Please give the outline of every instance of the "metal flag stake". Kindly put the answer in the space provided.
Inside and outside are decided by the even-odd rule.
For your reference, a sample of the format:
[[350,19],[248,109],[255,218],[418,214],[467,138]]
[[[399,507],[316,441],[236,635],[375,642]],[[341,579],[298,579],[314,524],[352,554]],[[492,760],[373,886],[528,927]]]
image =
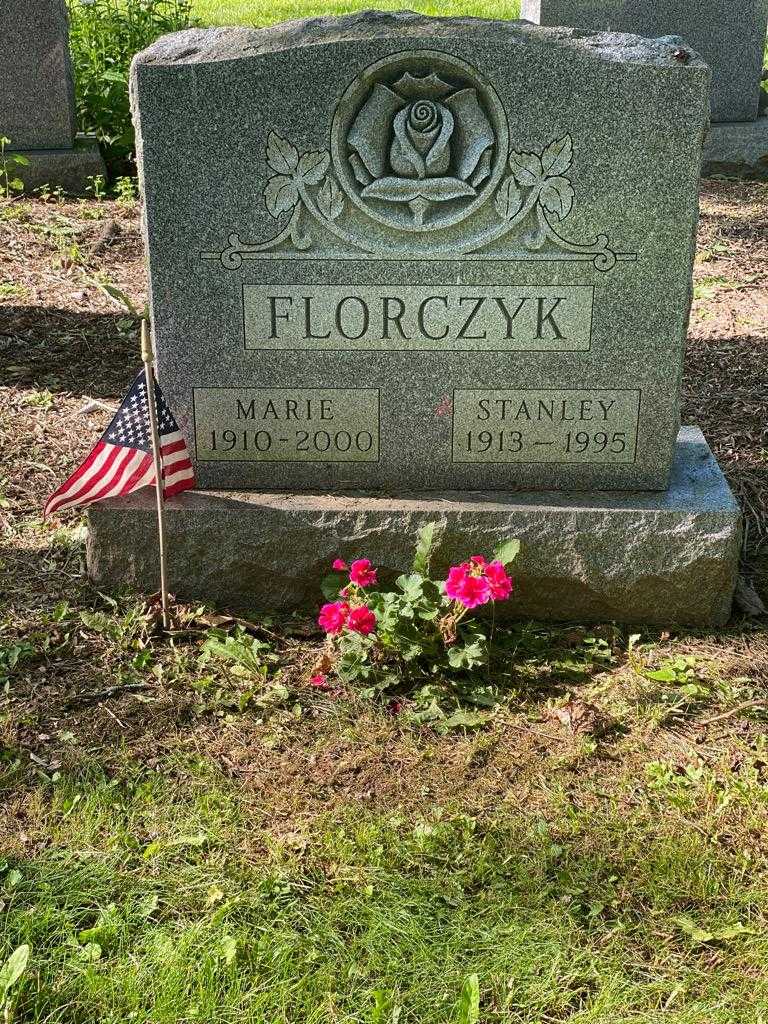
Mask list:
[[147,392],[147,401],[154,467],[159,549],[160,573],[160,585],[162,620],[163,629],[168,630],[169,623],[168,595],[166,573],[166,543],[164,509],[164,486],[161,447],[159,437],[152,349],[147,321],[143,319],[141,325],[141,355],[145,373]]

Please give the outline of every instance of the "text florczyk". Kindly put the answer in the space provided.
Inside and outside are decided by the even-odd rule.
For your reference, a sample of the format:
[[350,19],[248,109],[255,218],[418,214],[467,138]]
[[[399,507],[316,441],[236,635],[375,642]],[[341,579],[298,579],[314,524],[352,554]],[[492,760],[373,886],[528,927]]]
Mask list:
[[567,301],[565,296],[545,297],[532,295],[516,296],[511,299],[502,295],[480,296],[436,293],[428,295],[415,304],[396,295],[382,295],[367,300],[360,295],[350,294],[342,296],[329,307],[312,296],[271,295],[267,297],[267,335],[270,340],[279,339],[286,326],[293,337],[297,332],[306,340],[327,340],[334,334],[353,342],[368,337],[385,340],[410,340],[421,337],[434,341],[480,341],[492,337],[514,339],[519,332],[541,340],[564,339],[566,330],[560,318],[560,306]]

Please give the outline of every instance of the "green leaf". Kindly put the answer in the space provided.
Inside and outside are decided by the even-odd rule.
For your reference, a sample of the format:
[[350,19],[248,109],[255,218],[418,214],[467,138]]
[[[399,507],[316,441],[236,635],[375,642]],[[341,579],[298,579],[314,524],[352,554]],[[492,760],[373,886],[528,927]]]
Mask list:
[[426,578],[429,574],[430,562],[438,528],[438,524],[434,522],[430,522],[421,527],[418,533],[415,553],[412,565],[412,572],[420,574]]
[[486,660],[486,651],[485,644],[481,641],[476,641],[462,646],[455,646],[448,649],[448,660],[451,667],[463,669],[471,669],[484,664]]
[[268,166],[279,175],[290,175],[297,169],[299,161],[298,151],[291,142],[283,138],[274,131],[270,131],[267,144],[266,155]]
[[340,589],[345,585],[346,581],[338,572],[325,576],[321,582],[321,590],[324,596],[327,600],[332,602],[338,600]]
[[644,674],[649,680],[670,683],[677,681],[677,674],[674,669],[668,667],[657,670],[649,671],[645,671]]
[[689,917],[682,916],[674,918],[675,923],[696,943],[703,943],[727,941],[746,935],[756,935],[756,931],[738,922],[734,925],[717,930],[711,931],[701,928]]
[[488,720],[489,714],[477,711],[458,710],[442,721],[439,726],[440,730],[448,730],[462,728],[478,728],[485,724]]
[[492,560],[499,561],[505,566],[514,561],[520,551],[521,543],[518,539],[509,539],[498,546],[493,553]]
[[6,1002],[8,992],[21,977],[26,969],[30,953],[30,948],[29,944],[23,944],[15,949],[0,969],[0,1007]]
[[221,954],[226,964],[229,965],[236,959],[238,951],[238,947],[236,939],[230,935],[225,935],[221,941]]
[[478,1024],[479,1018],[479,1003],[480,999],[479,986],[479,978],[477,974],[472,974],[465,979],[459,1001],[457,1024]]
[[424,578],[418,571],[408,575],[404,574],[397,578],[396,583],[409,602],[417,602],[423,595]]

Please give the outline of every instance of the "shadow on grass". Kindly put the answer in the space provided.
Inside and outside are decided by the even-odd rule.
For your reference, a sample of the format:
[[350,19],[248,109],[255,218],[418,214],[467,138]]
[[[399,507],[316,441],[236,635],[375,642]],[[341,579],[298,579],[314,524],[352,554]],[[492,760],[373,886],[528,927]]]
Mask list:
[[0,339],[3,343],[4,384],[23,388],[33,386],[44,388],[54,393],[63,391],[103,398],[112,398],[123,394],[140,367],[140,357],[136,338],[137,323],[127,312],[111,314],[83,312],[47,307],[2,304],[0,308]]

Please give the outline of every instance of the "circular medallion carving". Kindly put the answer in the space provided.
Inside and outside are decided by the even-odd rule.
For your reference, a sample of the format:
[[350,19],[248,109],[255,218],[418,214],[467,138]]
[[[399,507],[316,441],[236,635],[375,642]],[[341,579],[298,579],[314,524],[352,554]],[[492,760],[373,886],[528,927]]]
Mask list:
[[504,109],[494,89],[468,63],[440,51],[423,50],[396,54],[370,66],[347,88],[338,105],[331,129],[331,154],[339,182],[352,201],[371,218],[395,229],[422,232],[459,223],[490,198],[503,173],[508,154],[508,128]]

